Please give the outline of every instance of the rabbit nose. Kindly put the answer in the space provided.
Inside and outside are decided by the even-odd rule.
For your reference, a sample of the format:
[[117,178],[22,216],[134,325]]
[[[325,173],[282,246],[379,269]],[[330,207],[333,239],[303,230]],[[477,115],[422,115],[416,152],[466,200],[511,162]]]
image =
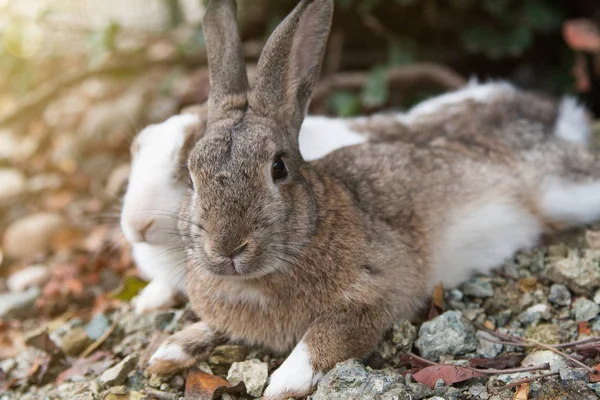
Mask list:
[[149,219],[151,220],[139,220],[134,229],[135,229],[136,238],[135,242],[146,242],[146,235],[149,229],[154,223],[154,219]]

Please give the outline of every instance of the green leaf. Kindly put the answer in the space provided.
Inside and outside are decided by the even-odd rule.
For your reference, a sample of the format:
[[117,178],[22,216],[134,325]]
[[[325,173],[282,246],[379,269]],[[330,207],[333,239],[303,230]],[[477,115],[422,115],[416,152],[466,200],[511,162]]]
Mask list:
[[545,32],[549,32],[560,27],[561,24],[564,17],[558,10],[551,5],[538,0],[529,0],[525,2],[523,9],[524,22],[535,31]]
[[120,287],[112,292],[111,292],[110,296],[111,298],[123,301],[130,301],[149,283],[136,276],[127,276]]
[[487,27],[478,27],[465,30],[461,35],[461,39],[464,47],[468,52],[475,53],[482,53],[493,59],[497,59],[506,56],[517,56],[521,54],[529,47],[533,44],[533,36],[531,31],[525,27],[518,26],[511,31],[500,31]]
[[116,40],[121,28],[119,23],[113,20],[102,29],[92,33],[89,39],[90,47],[90,66],[98,65],[105,57],[108,53],[114,51],[116,48]]
[[498,17],[502,16],[509,11],[509,7],[511,4],[512,0],[488,0],[483,2],[483,6],[486,11],[491,15]]
[[399,43],[394,42],[389,44],[389,65],[402,65],[409,64],[414,62],[414,58],[412,52],[403,45]]
[[371,70],[361,96],[362,102],[366,107],[379,107],[386,103],[389,93],[386,73],[387,67],[377,66]]
[[339,91],[332,93],[328,100],[328,104],[329,108],[333,109],[336,115],[342,117],[349,117],[354,116],[360,114],[361,108],[361,104],[360,99],[358,95],[354,93],[346,91]]

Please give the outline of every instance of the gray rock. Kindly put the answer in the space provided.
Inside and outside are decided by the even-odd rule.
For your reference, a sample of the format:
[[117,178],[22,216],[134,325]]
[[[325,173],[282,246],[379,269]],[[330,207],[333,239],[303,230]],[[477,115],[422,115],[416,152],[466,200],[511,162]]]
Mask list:
[[110,325],[109,321],[105,315],[101,313],[97,313],[90,321],[85,327],[86,332],[88,337],[92,340],[98,340],[108,329]]
[[78,394],[72,397],[71,399],[74,400],[96,400],[96,398],[92,392],[87,392],[79,394]]
[[526,356],[522,361],[521,364],[522,367],[536,366],[548,363],[552,372],[558,372],[562,369],[568,368],[564,358],[548,350],[543,350],[539,351],[535,351]]
[[83,327],[75,327],[67,332],[62,338],[60,343],[60,347],[64,352],[66,354],[70,356],[77,356],[83,352],[92,342],[88,335]]
[[15,318],[26,318],[35,314],[36,310],[34,309],[33,304],[40,295],[41,294],[40,289],[33,287],[23,292],[13,293],[8,293],[0,294],[0,318],[8,319]]
[[312,400],[339,400],[380,399],[384,393],[393,393],[395,397],[384,397],[387,399],[409,399],[411,395],[404,389],[403,380],[402,376],[390,370],[373,371],[367,368],[356,360],[347,360],[346,362],[339,363],[322,378],[317,387],[316,391],[312,396]]
[[0,168],[0,203],[4,202],[22,194],[25,187],[25,177],[22,172],[15,169]]
[[268,378],[268,365],[260,360],[253,359],[246,361],[233,363],[230,368],[227,375],[227,380],[234,386],[240,382],[244,382],[248,394],[253,397],[260,397],[262,394]]
[[409,321],[405,320],[401,320],[393,325],[391,342],[396,346],[397,351],[406,352],[411,351],[417,336],[417,330]]
[[485,298],[494,296],[494,291],[493,287],[488,279],[484,278],[474,278],[462,284],[461,288],[464,295],[479,298]]
[[551,317],[550,312],[548,305],[539,303],[528,308],[519,315],[517,319],[521,324],[525,325],[529,325],[536,324],[543,319],[548,319]]
[[131,354],[127,356],[117,364],[103,372],[99,379],[100,384],[104,387],[110,387],[120,385],[125,382],[127,376],[135,367],[138,361],[138,354]]
[[478,356],[486,358],[494,358],[502,352],[503,345],[498,343],[493,342],[485,339],[489,339],[496,340],[492,335],[486,332],[482,331],[478,331],[476,335],[479,342],[478,343],[476,352]]
[[600,289],[596,291],[593,297],[593,301],[598,304],[600,304]]
[[237,345],[222,345],[216,347],[211,353],[208,360],[211,367],[217,375],[226,375],[229,368],[234,362],[239,362],[244,361],[249,351],[246,347]]
[[416,400],[420,400],[429,397],[433,395],[433,391],[427,386],[423,384],[419,383],[410,382],[404,384],[408,392],[412,395],[412,399]]
[[571,303],[571,293],[565,285],[559,284],[553,284],[550,289],[550,292],[548,298],[549,302],[557,306],[569,306]]
[[597,396],[591,389],[587,387],[586,382],[574,380],[566,381],[560,381],[556,379],[547,379],[539,390],[537,400],[554,400],[558,399],[579,400],[597,400]]
[[567,258],[553,259],[546,266],[544,273],[545,276],[554,282],[566,285],[569,289],[577,294],[582,295],[588,294],[592,291],[600,286],[600,266],[593,251],[586,249],[582,257],[579,256],[576,251],[570,251]]
[[575,317],[576,321],[588,321],[594,319],[600,312],[600,306],[594,302],[585,298],[579,298],[573,303],[572,310]]
[[561,380],[581,380],[587,382],[589,381],[589,375],[587,371],[583,368],[564,368],[559,371]]
[[591,329],[594,331],[600,331],[600,318],[597,318],[593,320],[591,324]]
[[423,357],[432,360],[437,360],[442,355],[462,355],[476,350],[477,346],[477,340],[475,336],[475,330],[471,323],[458,311],[449,311],[429,321],[423,323],[419,331],[419,336],[415,344]]
[[51,242],[53,235],[65,226],[65,220],[61,215],[54,213],[44,213],[33,214],[22,218],[9,225],[4,234],[3,247],[7,255],[16,258],[32,257],[38,254],[46,252],[50,249]]

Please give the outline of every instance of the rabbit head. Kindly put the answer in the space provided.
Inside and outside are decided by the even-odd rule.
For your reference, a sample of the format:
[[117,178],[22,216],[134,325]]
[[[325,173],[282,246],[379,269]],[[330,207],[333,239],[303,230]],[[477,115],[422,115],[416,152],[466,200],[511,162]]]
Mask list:
[[188,166],[193,187],[189,192],[188,206],[183,206],[180,227],[193,267],[219,275],[249,278],[261,276],[286,267],[286,259],[310,240],[311,234],[316,228],[318,212],[308,193],[319,189],[308,185],[307,176],[312,171],[299,152],[298,135],[318,76],[333,12],[333,0],[303,0],[278,27],[267,42],[258,61],[257,76],[253,89],[249,89],[235,16],[235,7],[231,0],[210,2],[206,12],[204,24],[211,84],[206,135],[196,144],[189,157]]
[[195,140],[197,130],[192,128],[200,123],[197,116],[189,114],[175,116],[160,124],[148,126],[138,134],[131,146],[132,162],[130,175],[121,215],[121,227],[128,241],[132,243],[146,243],[154,245],[167,245],[177,243],[177,218],[182,199],[189,187],[187,172],[185,174],[185,163],[189,149]]

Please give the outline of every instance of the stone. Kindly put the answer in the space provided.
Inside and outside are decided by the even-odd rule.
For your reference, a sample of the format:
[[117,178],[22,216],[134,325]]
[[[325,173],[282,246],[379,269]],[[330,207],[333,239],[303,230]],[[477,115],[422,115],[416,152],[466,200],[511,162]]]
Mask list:
[[596,291],[593,297],[593,301],[598,304],[600,304],[600,289]]
[[7,285],[10,291],[15,292],[21,292],[33,287],[39,288],[49,281],[51,274],[47,266],[43,265],[31,265],[10,275],[7,281]]
[[96,398],[93,393],[88,391],[88,392],[83,393],[75,395],[76,396],[71,397],[72,400],[96,400]]
[[552,372],[559,372],[560,370],[568,367],[564,358],[548,350],[540,350],[529,353],[522,361],[521,364],[522,367],[536,366],[548,363]]
[[476,334],[478,341],[476,352],[477,355],[484,358],[494,358],[502,352],[503,346],[502,344],[492,342],[486,339],[498,340],[494,336],[484,331],[478,331]]
[[559,371],[561,380],[579,380],[587,382],[589,381],[589,375],[588,371],[583,368],[564,368]]
[[25,177],[23,173],[15,169],[4,168],[0,168],[0,204],[7,201],[22,194],[25,188]]
[[488,279],[484,278],[474,278],[461,285],[462,291],[464,295],[473,297],[478,298],[486,298],[494,296],[494,290],[492,285]]
[[262,394],[268,378],[268,365],[260,360],[254,359],[248,361],[238,362],[234,362],[229,369],[227,376],[227,380],[234,386],[240,382],[244,382],[248,394],[253,397],[260,397]]
[[410,398],[410,394],[405,389],[403,383],[403,377],[399,374],[391,370],[380,370],[374,371],[367,368],[356,360],[348,360],[338,364],[323,377],[319,383],[315,392],[312,396],[312,400],[327,400],[370,399],[380,398],[385,393],[394,393],[395,397],[385,397],[388,399],[406,399]]
[[535,340],[542,343],[551,344],[559,344],[561,337],[560,339],[559,327],[555,325],[551,324],[540,324],[535,326],[531,326],[525,330],[525,337],[529,339]]
[[412,351],[413,346],[417,336],[417,330],[409,321],[405,320],[400,321],[395,323],[392,328],[392,333],[391,342],[396,346],[396,350],[402,352],[407,352]]
[[80,327],[75,327],[66,333],[62,338],[60,343],[60,347],[67,355],[75,357],[82,353],[92,342],[88,336],[86,331],[83,327],[79,326]]
[[577,322],[578,321],[589,321],[595,318],[600,312],[600,305],[592,301],[585,298],[579,298],[573,303],[572,308],[573,314]]
[[438,360],[441,355],[462,355],[476,350],[478,344],[475,334],[475,330],[471,323],[458,311],[449,311],[429,321],[423,323],[419,331],[419,336],[415,343],[421,354],[424,358],[431,360]]
[[99,379],[100,384],[104,387],[110,387],[120,385],[125,382],[128,374],[135,368],[138,361],[138,355],[134,354],[130,354],[118,363],[112,367],[103,372]]
[[226,375],[229,368],[234,362],[239,362],[244,361],[249,351],[246,347],[237,345],[222,345],[216,347],[209,356],[208,361],[216,375]]
[[597,396],[591,389],[587,387],[586,382],[574,380],[561,381],[554,379],[547,379],[541,387],[538,393],[537,400],[556,400],[560,399],[577,400],[597,400]]
[[527,326],[539,323],[543,319],[548,319],[551,317],[550,312],[548,305],[540,303],[532,306],[528,308],[519,315],[517,319],[520,323]]
[[60,214],[43,212],[29,215],[15,221],[9,225],[4,234],[3,247],[6,254],[14,258],[21,258],[32,257],[38,254],[46,252],[50,249],[53,236],[67,224],[65,220]]
[[569,306],[571,303],[571,293],[565,285],[559,284],[553,284],[550,288],[550,292],[548,297],[548,301],[553,304],[557,306]]
[[109,321],[105,315],[101,313],[97,313],[90,321],[85,327],[86,334],[90,339],[94,341],[99,339],[108,329],[110,325]]
[[34,287],[23,292],[13,293],[8,293],[0,294],[0,318],[4,319],[21,318],[26,318],[35,314],[36,311],[33,305],[36,300],[41,294],[40,289]]
[[553,259],[548,262],[544,271],[544,276],[556,283],[564,284],[572,291],[579,295],[584,295],[588,294],[600,286],[600,266],[593,250],[585,249],[582,257],[575,251],[570,251],[567,258]]

